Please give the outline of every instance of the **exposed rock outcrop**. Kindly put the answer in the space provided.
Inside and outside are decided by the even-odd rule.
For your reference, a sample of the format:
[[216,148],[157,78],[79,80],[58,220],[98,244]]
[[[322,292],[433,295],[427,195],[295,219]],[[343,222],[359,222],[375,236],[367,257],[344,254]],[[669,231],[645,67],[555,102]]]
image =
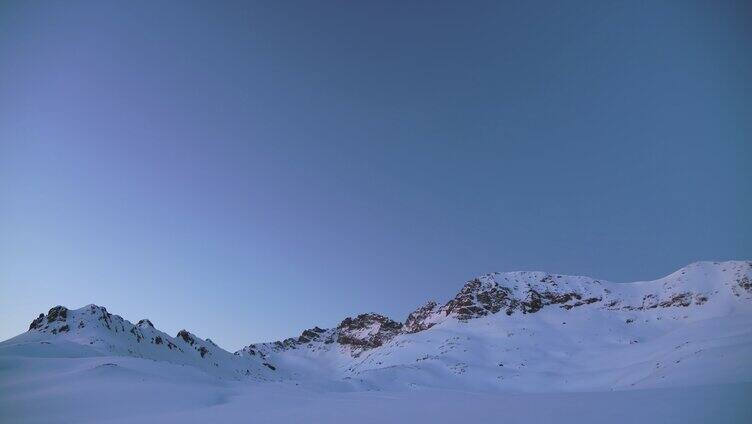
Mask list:
[[374,313],[368,313],[366,314],[361,314],[356,317],[349,317],[342,321],[337,328],[338,332],[337,340],[339,344],[350,346],[356,349],[368,349],[380,346],[401,332],[403,324],[382,315]]
[[457,295],[442,308],[446,315],[455,314],[459,320],[465,320],[496,313],[504,309],[509,316],[520,303],[512,296],[511,290],[505,287],[502,287],[495,283],[484,282],[477,278],[466,283]]
[[56,306],[52,308],[48,311],[47,320],[49,324],[55,321],[66,321],[68,313],[68,308],[61,306]]
[[45,316],[43,313],[40,313],[38,317],[32,321],[29,327],[29,330],[32,330],[41,328],[44,324]]
[[137,326],[140,327],[148,326],[149,327],[154,328],[154,326],[150,320],[148,319],[140,319],[142,320],[138,321]]
[[435,301],[430,301],[409,314],[403,327],[405,332],[409,333],[413,333],[426,330],[436,323],[429,320],[429,319],[436,311],[438,306]]

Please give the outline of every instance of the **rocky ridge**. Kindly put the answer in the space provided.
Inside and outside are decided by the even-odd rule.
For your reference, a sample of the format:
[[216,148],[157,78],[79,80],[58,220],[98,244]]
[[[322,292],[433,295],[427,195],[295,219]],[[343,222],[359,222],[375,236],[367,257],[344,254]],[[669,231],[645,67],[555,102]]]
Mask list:
[[150,319],[142,319],[135,325],[119,316],[109,313],[106,308],[92,304],[73,311],[63,306],[56,306],[50,309],[47,314],[41,314],[31,322],[28,332],[23,335],[30,342],[49,340],[72,341],[84,347],[101,353],[145,358],[195,366],[211,373],[226,377],[238,378],[251,376],[263,379],[274,378],[268,374],[269,365],[225,351],[209,339],[202,339],[185,329],[181,330],[173,337],[156,329]]
[[[65,339],[88,346],[103,352],[161,360],[196,366],[212,373],[235,378],[252,376],[261,379],[277,379],[280,359],[289,351],[304,351],[312,355],[324,354],[335,350],[358,363],[358,359],[372,361],[370,352],[395,343],[399,345],[410,341],[404,337],[420,334],[447,320],[466,322],[496,315],[504,319],[534,315],[553,308],[564,312],[585,309],[626,314],[673,309],[703,308],[718,296],[752,300],[752,262],[693,263],[657,281],[617,284],[590,278],[529,271],[487,274],[467,281],[455,296],[442,305],[431,301],[412,311],[403,323],[377,313],[367,313],[345,318],[336,327],[327,329],[316,326],[303,331],[299,336],[269,343],[251,344],[233,354],[222,349],[209,339],[202,339],[187,330],[181,330],[173,337],[156,329],[150,320],[143,319],[134,324],[93,304],[75,311],[58,305],[31,321],[27,335],[30,340]],[[625,322],[634,322],[637,316],[630,315]]]
[[708,269],[726,272],[726,268],[733,269],[734,278],[727,284],[736,297],[752,295],[752,262],[747,261],[700,262],[689,265],[662,279],[654,282],[645,282],[618,284],[581,276],[570,276],[533,271],[524,271],[504,273],[490,273],[467,281],[454,297],[441,306],[434,301],[430,301],[411,312],[403,322],[398,322],[380,314],[370,313],[346,318],[334,329],[305,330],[299,337],[276,342],[251,345],[251,349],[277,352],[293,349],[307,348],[317,350],[322,348],[322,344],[338,344],[356,357],[367,350],[379,347],[401,334],[411,334],[424,331],[449,318],[465,321],[502,313],[507,316],[535,314],[544,309],[556,307],[567,311],[577,308],[586,307],[617,311],[639,311],[660,308],[684,308],[694,305],[702,305],[719,292],[715,287],[686,284],[690,275],[693,280],[705,278],[700,274]]

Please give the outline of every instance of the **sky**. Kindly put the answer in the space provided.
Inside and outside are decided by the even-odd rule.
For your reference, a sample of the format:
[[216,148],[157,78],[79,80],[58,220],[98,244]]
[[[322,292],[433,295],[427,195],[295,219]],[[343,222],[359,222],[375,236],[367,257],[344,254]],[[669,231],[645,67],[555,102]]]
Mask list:
[[0,340],[27,330],[29,321],[56,304],[77,308],[94,302],[134,322],[146,317],[171,335],[183,328],[233,351],[250,343],[291,337],[314,325],[330,328],[349,315],[372,311],[400,319],[429,299],[448,301],[471,277],[493,271],[534,270],[589,276],[619,282],[656,279],[696,260],[752,259],[752,2],[339,2],[42,2],[8,1],[0,4]]

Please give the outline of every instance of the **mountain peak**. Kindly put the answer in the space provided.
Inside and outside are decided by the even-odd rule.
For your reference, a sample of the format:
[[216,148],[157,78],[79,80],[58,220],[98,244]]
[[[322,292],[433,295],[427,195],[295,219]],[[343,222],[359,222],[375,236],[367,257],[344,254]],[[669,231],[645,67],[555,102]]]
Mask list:
[[152,322],[148,319],[142,319],[138,321],[137,326],[141,328],[145,327],[149,327],[154,328],[154,326]]
[[49,329],[54,335],[60,331],[65,332],[69,330],[69,326],[65,324],[68,318],[69,312],[68,308],[59,305],[53,307],[48,311],[47,315],[40,313],[38,317],[32,321],[29,327],[29,331],[35,330],[40,331],[45,331]]

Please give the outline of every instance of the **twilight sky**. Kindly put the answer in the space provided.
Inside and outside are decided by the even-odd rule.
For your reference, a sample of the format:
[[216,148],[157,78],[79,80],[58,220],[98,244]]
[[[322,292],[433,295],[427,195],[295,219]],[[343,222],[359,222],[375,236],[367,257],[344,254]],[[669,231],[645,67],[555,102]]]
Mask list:
[[172,335],[183,327],[232,350],[252,342],[290,337],[311,326],[334,326],[347,315],[376,310],[400,320],[426,299],[448,300],[466,280],[480,273],[526,269],[585,275],[616,281],[655,279],[695,260],[752,259],[752,3],[748,2],[517,2],[194,2],[6,2],[0,4],[0,340],[25,331],[35,315],[59,303],[74,309],[95,302],[132,321],[146,317]]

